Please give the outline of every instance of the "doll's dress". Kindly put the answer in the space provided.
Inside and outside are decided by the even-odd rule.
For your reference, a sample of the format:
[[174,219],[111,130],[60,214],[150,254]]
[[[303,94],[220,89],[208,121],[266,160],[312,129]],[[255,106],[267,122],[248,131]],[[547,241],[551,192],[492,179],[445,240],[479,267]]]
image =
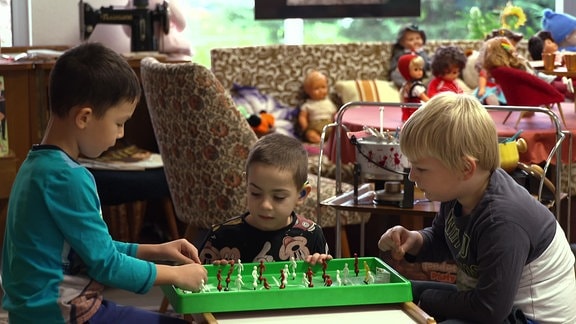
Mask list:
[[[405,82],[400,92],[401,94],[401,99],[403,103],[419,103],[422,101],[419,97],[422,93],[426,93],[426,87],[421,80],[417,80],[410,82]],[[405,122],[418,108],[401,107],[402,115],[402,121]]]
[[485,70],[481,70],[480,75],[486,78],[487,82],[486,81],[485,92],[480,98],[478,95],[479,88],[478,87],[474,89],[473,94],[476,97],[484,104],[486,104],[485,100],[492,95],[496,97],[501,105],[505,105],[507,102],[503,92],[500,86],[495,82],[493,78],[488,76]]
[[430,82],[428,86],[428,97],[431,98],[438,93],[448,91],[456,93],[462,93],[464,92],[460,87],[455,81],[448,81],[443,79],[439,77],[434,77]]

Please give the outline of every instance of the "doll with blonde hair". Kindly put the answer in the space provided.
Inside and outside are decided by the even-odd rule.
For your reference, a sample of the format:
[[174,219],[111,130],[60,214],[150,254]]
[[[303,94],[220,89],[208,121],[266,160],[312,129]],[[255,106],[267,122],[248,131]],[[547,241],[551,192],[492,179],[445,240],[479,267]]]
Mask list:
[[535,70],[531,67],[528,60],[518,54],[515,47],[507,37],[496,37],[486,41],[480,51],[479,62],[483,62],[481,67],[487,71],[488,77],[490,76],[490,71],[494,68],[502,66],[510,67],[522,70],[534,75],[552,85],[557,90],[568,98],[572,97],[563,81],[555,76],[546,74]]
[[[425,66],[425,62],[423,58],[416,54],[411,53],[402,55],[398,61],[398,70],[406,81],[405,81],[400,90],[400,101],[406,103],[417,103],[429,101],[429,98],[426,93],[426,87],[422,81],[425,76],[424,68]],[[403,122],[407,120],[417,108],[402,107],[402,120]]]

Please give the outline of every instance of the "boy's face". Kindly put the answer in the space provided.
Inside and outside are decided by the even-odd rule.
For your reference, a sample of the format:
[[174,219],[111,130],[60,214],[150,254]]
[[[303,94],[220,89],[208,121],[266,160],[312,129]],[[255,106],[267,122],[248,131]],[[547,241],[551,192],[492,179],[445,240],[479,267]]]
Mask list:
[[278,230],[291,224],[291,214],[296,206],[302,203],[305,199],[300,197],[300,192],[293,180],[293,176],[291,172],[286,170],[280,170],[276,167],[267,165],[260,163],[255,163],[248,168],[247,183],[247,204],[250,214],[246,219],[248,223],[254,227],[264,231],[271,231]]
[[457,171],[448,169],[437,159],[428,157],[417,161],[410,161],[411,167],[409,178],[412,181],[424,192],[426,198],[430,200],[443,202],[452,200],[458,198],[462,191],[462,182]]
[[460,73],[460,69],[455,64],[448,69],[446,70],[442,76],[442,80],[443,79],[447,81],[453,81],[457,79]]
[[93,114],[90,115],[85,128],[78,142],[80,153],[89,158],[96,158],[109,148],[115,144],[116,140],[124,136],[124,124],[132,115],[136,107],[137,102],[122,102],[122,103],[112,107],[107,111],[103,117],[98,118]]
[[423,41],[422,37],[419,32],[412,31],[408,31],[406,32],[405,32],[400,43],[405,49],[410,49],[408,50],[416,51],[420,49],[423,45]]

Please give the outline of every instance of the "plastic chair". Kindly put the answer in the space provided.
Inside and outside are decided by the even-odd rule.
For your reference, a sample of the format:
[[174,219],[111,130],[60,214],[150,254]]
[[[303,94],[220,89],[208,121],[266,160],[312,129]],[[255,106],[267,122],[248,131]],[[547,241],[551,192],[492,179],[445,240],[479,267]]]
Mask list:
[[[508,106],[529,106],[536,107],[543,106],[551,110],[556,105],[558,110],[563,124],[567,128],[561,105],[560,103],[564,101],[564,95],[558,91],[551,85],[536,76],[521,70],[509,67],[495,67],[490,72],[495,80],[500,86],[506,98]],[[515,129],[524,115],[523,111],[516,122]],[[503,122],[505,124],[512,112],[510,111]]]
[[[174,64],[162,63],[153,58],[146,58],[141,61],[141,78],[153,128],[164,163],[164,168],[177,218],[187,225],[185,237],[194,242],[203,230],[209,230],[213,224],[221,223],[230,218],[242,214],[246,209],[245,203],[244,166],[250,148],[256,142],[257,138],[247,121],[239,112],[229,94],[208,68],[194,63]],[[335,179],[325,179],[322,183],[327,185],[318,199],[316,192],[316,175],[310,174],[309,179],[313,189],[303,205],[294,212],[315,221],[319,199],[327,199],[335,194]],[[358,224],[369,219],[370,215],[366,213],[347,212],[342,214],[344,224]],[[322,214],[322,227],[335,227],[336,212],[332,210]],[[161,311],[165,311],[166,303],[161,306]]]

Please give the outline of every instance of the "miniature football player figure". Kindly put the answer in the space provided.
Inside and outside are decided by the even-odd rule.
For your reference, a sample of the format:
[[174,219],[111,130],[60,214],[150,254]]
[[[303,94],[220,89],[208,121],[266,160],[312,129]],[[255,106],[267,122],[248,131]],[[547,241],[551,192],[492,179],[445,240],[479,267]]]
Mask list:
[[375,282],[375,279],[371,271],[369,269],[366,273],[364,283],[366,284],[370,284]]
[[290,262],[292,269],[292,278],[293,280],[297,277],[296,276],[297,263],[294,257],[293,256],[290,258]]
[[270,286],[266,278],[263,278],[263,287],[268,290],[270,289]]
[[357,253],[354,253],[354,259],[355,257],[354,264],[354,271],[357,278],[359,274],[359,264],[358,264],[359,262]]
[[308,282],[309,282],[308,287],[312,287],[314,286],[312,280],[313,282],[313,273],[311,267],[308,267],[308,269],[306,273]]
[[238,272],[235,282],[236,286],[238,291],[242,290],[243,285],[244,285],[242,277],[243,276],[239,273]]
[[350,272],[349,267],[347,262],[344,266],[343,273],[343,278],[344,276],[343,281],[345,285],[348,281],[349,273],[349,270]]
[[330,287],[333,283],[332,279],[331,279],[330,275],[327,275],[325,276],[324,285]]
[[310,282],[307,278],[307,273],[303,273],[302,278],[302,283],[306,288],[306,286],[309,287],[310,283]]
[[238,264],[238,271],[237,269],[238,274],[241,274],[242,273],[244,269],[244,265],[242,264],[241,259],[238,259],[237,266]]
[[280,273],[280,283],[279,288],[282,289],[286,288],[287,281],[286,277],[286,274],[283,268],[282,270],[281,268]]
[[342,286],[342,280],[340,274],[340,270],[336,270],[336,278],[338,286]]
[[263,274],[265,270],[266,267],[263,260],[260,260],[259,269],[259,281],[262,282],[263,278]]

